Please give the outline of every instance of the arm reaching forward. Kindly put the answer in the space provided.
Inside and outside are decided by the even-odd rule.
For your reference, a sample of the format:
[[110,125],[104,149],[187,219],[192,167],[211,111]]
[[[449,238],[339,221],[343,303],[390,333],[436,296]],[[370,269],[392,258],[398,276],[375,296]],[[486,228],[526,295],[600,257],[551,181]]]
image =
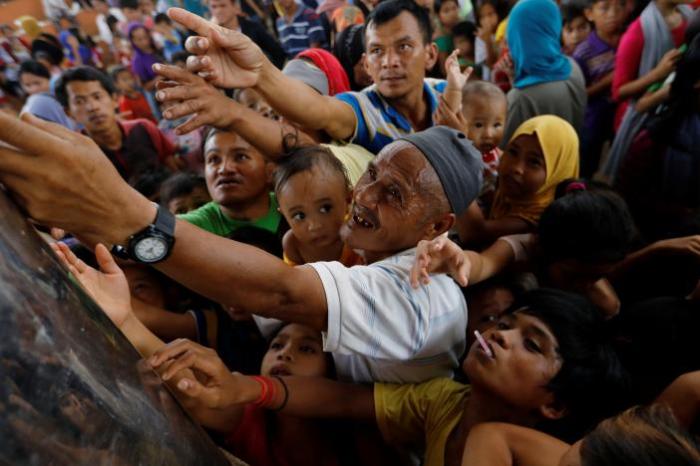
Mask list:
[[242,33],[224,28],[182,9],[172,7],[168,13],[173,20],[199,34],[186,40],[186,49],[195,56],[188,57],[187,66],[190,71],[204,77],[218,87],[229,88],[254,87],[280,115],[309,129],[325,131],[331,138],[343,140],[350,138],[355,131],[356,121],[355,113],[350,106],[337,99],[323,96],[302,82],[286,76],[267,59],[258,46]]

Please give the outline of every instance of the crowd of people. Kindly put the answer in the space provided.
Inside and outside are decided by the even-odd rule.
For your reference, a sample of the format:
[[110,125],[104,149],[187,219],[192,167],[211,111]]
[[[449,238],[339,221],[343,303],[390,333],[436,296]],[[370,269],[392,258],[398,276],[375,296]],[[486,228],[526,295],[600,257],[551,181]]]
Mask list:
[[[700,308],[700,13],[692,0],[340,0],[84,0],[45,0],[47,22],[25,16],[2,28],[0,140],[0,181],[44,231],[50,231],[57,256],[218,443],[252,465],[340,464],[511,465],[699,464],[700,359],[694,341]],[[95,10],[97,35],[89,37],[74,19],[80,9]],[[137,250],[144,235],[165,240]]]

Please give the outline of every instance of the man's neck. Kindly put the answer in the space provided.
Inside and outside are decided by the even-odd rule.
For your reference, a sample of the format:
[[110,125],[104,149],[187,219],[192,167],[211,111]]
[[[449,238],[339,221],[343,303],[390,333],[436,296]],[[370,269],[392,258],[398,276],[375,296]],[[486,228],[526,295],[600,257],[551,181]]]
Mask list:
[[222,212],[228,217],[235,220],[244,221],[252,221],[264,217],[268,212],[270,208],[270,202],[269,195],[266,193],[250,201],[237,203],[238,204],[230,204],[226,206],[220,205]]
[[231,19],[227,22],[226,23],[221,25],[222,27],[233,30],[237,30],[240,28],[240,24],[239,20],[238,15],[233,15]]
[[420,131],[431,126],[432,122],[432,115],[429,114],[429,107],[422,82],[420,88],[412,91],[405,96],[394,99],[385,99],[403,116],[410,122],[412,128],[416,131]]
[[96,142],[100,147],[115,151],[120,149],[122,147],[123,139],[123,135],[118,123],[115,121],[113,126],[104,131],[96,132],[88,132],[88,136]]

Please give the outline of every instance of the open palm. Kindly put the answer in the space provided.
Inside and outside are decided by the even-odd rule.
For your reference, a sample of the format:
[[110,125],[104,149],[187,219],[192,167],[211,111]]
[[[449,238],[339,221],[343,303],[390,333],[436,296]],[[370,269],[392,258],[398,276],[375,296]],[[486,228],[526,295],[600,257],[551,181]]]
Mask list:
[[98,244],[95,250],[95,254],[101,270],[97,270],[87,265],[81,260],[63,243],[54,243],[52,246],[58,257],[63,262],[82,285],[86,291],[105,312],[117,327],[120,329],[131,313],[130,295],[129,286],[123,271],[118,267],[111,255],[104,245]]
[[254,86],[257,82],[264,59],[264,55],[259,47],[243,33],[222,27],[180,8],[172,8],[167,11],[170,18],[187,28],[196,32],[197,36],[187,38],[186,45],[187,50],[195,56],[188,59],[187,67],[191,71],[204,77],[217,87],[228,88],[244,88]]

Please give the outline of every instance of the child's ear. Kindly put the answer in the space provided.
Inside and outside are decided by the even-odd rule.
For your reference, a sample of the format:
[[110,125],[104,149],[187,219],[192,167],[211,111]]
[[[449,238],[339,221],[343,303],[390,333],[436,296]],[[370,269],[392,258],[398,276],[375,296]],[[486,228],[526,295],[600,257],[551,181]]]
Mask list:
[[592,8],[585,8],[584,11],[584,15],[588,22],[593,23],[593,12]]
[[436,44],[434,42],[430,42],[430,44],[425,45],[425,52],[426,56],[425,67],[426,71],[431,70],[434,66],[438,59],[438,52]]
[[567,409],[562,403],[555,400],[553,398],[548,403],[544,404],[539,407],[540,414],[547,420],[557,420],[563,418],[567,413]]

